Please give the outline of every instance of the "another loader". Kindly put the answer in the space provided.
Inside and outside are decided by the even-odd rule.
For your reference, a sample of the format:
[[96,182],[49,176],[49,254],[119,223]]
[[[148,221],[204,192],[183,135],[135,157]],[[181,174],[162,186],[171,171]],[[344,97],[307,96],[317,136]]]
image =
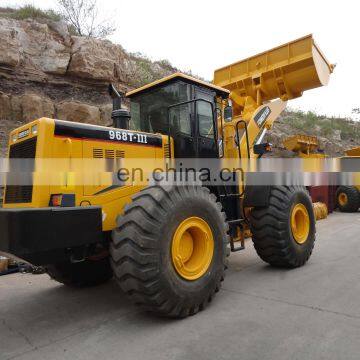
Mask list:
[[[360,180],[358,174],[355,178],[359,180],[354,183],[358,185],[348,186],[342,185],[337,188],[336,195],[336,204],[340,212],[357,212],[360,207]],[[346,151],[344,157],[340,158],[340,161],[344,162],[347,159],[356,159],[360,157],[360,147],[356,147]]]

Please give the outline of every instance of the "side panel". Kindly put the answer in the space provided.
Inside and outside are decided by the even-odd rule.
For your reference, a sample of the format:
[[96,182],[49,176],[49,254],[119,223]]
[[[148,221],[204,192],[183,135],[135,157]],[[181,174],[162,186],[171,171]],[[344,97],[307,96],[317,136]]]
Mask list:
[[[68,185],[73,181],[81,186],[75,186],[76,204],[82,206],[101,206],[102,210],[103,230],[108,231],[113,229],[116,225],[116,219],[123,211],[124,206],[131,201],[131,197],[143,188],[147,179],[146,173],[155,167],[158,159],[163,166],[166,151],[166,140],[160,135],[135,132],[105,127],[56,121],[55,126],[55,139],[69,144],[69,155],[65,156],[65,162],[68,161],[68,167],[65,163],[68,192],[74,191]],[[118,176],[118,172],[128,169],[125,175],[126,180]],[[60,147],[61,151],[66,147],[63,142]],[[51,193],[57,193],[57,189],[53,188]],[[59,192],[64,192],[64,189],[59,189]],[[75,159],[75,154],[80,155]]]
[[[12,135],[28,130],[34,125],[38,124],[38,131],[36,135],[29,135],[25,138],[14,142],[11,135],[9,146],[37,137],[35,169],[33,175],[33,186],[32,201],[25,203],[5,203],[3,208],[48,208],[51,194],[74,194],[76,199],[76,206],[86,207],[93,206],[100,206],[102,210],[102,223],[103,231],[112,230],[116,225],[116,219],[123,211],[125,205],[131,202],[131,197],[142,189],[147,184],[146,169],[152,170],[156,167],[164,167],[169,155],[168,137],[157,134],[151,134],[135,132],[98,126],[73,123],[43,118],[12,131]],[[141,176],[136,173],[135,180],[124,183],[115,183],[117,179],[117,172],[120,167],[132,169],[140,169],[144,172]],[[146,182],[137,181],[138,177]]]

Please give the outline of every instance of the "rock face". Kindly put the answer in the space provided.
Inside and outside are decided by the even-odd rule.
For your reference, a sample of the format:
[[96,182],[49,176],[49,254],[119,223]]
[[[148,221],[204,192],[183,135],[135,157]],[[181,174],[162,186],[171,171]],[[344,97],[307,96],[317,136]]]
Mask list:
[[13,116],[12,115],[11,98],[7,95],[3,94],[0,94],[0,121],[3,120],[9,119]]
[[53,102],[49,99],[39,96],[35,94],[25,94],[21,96],[12,96],[0,94],[0,121],[8,120],[24,122],[28,122],[41,117],[55,117],[55,110]]
[[[51,30],[47,24],[41,24],[34,22],[29,22],[25,29],[26,39],[25,36],[21,42],[22,47],[22,51],[25,55],[27,59],[33,63],[35,68],[37,68],[46,73],[65,74],[70,58],[70,48],[66,45],[65,40],[59,37],[55,32]],[[21,32],[19,36],[24,36]]]
[[72,56],[69,66],[68,73],[82,78],[93,79],[110,82],[113,81],[122,81],[120,74],[124,73],[124,68],[123,63],[126,56],[123,50],[120,46],[114,44],[109,41],[104,41],[95,39],[80,37],[73,37]]
[[113,109],[112,104],[109,104],[102,106],[100,109],[101,123],[104,125],[108,125],[112,123],[111,117],[112,109]]
[[25,94],[19,99],[19,103],[22,113],[22,118],[25,122],[29,122],[41,117],[45,117],[54,118],[55,114],[55,110],[54,105],[51,100],[44,98],[34,94]]
[[4,18],[0,20],[0,63],[11,67],[15,67],[21,64],[27,69],[40,72],[58,74],[65,74],[70,60],[70,37],[66,33],[63,38],[59,33],[55,32],[47,23],[42,24],[31,20],[27,21],[19,21]]
[[17,37],[17,33],[15,29],[12,29],[9,25],[4,19],[0,19],[0,64],[3,65],[14,67],[18,65],[20,61],[20,45]]
[[77,83],[76,79],[92,80],[96,83],[112,81],[129,85],[129,81],[139,74],[142,66],[139,59],[146,62],[147,71],[152,75],[159,78],[176,70],[164,62],[152,62],[144,58],[138,58],[134,55],[130,55],[120,46],[106,40],[75,36],[70,36],[67,25],[62,22],[45,21],[41,23],[33,20],[20,21],[7,18],[0,18],[0,65],[16,70],[16,74],[26,76],[26,81],[47,82],[55,80],[49,75],[64,75],[62,82]]
[[56,107],[57,113],[57,118],[72,121],[85,123],[96,124],[101,124],[100,110],[98,107],[84,104],[82,103],[71,101],[60,102]]
[[[126,91],[144,83],[155,80],[176,71],[167,63],[163,62],[153,63],[147,59],[128,54],[122,47],[105,40],[100,40],[83,37],[71,36],[66,23],[47,20],[28,20],[20,21],[9,18],[0,18],[0,122],[1,134],[0,155],[4,154],[7,141],[7,134],[12,128],[41,117],[51,117],[65,120],[107,125],[111,123],[111,101],[107,93],[108,82],[114,83],[120,91]],[[145,68],[147,72],[143,74]]]

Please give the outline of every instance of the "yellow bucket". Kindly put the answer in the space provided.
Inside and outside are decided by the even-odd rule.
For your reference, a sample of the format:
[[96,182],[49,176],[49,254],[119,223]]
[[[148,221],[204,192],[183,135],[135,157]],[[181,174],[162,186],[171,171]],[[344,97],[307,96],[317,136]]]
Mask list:
[[222,87],[234,92],[241,97],[251,96],[255,100],[260,89],[262,101],[268,101],[279,98],[285,101],[296,98],[301,96],[304,91],[326,85],[334,68],[327,60],[315,43],[312,34],[304,37],[230,65],[216,70],[214,74],[214,84]]

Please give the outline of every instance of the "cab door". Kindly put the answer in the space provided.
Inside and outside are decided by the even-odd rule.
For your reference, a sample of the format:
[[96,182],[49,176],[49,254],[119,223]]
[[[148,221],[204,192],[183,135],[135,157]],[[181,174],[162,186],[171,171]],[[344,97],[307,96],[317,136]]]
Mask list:
[[170,118],[171,134],[174,140],[174,152],[175,158],[193,158],[197,157],[196,142],[195,136],[196,128],[194,119],[193,104],[189,103],[183,105],[177,106],[171,109],[169,113]]
[[[196,90],[196,98],[199,99],[196,103],[195,115],[196,117],[196,139],[197,153],[199,158],[218,158],[218,153],[216,141],[216,129],[214,129],[214,123],[215,125],[214,116],[215,116],[214,112],[215,104],[214,100],[215,96],[206,92],[200,90]],[[205,100],[207,101],[201,101],[201,99]]]

